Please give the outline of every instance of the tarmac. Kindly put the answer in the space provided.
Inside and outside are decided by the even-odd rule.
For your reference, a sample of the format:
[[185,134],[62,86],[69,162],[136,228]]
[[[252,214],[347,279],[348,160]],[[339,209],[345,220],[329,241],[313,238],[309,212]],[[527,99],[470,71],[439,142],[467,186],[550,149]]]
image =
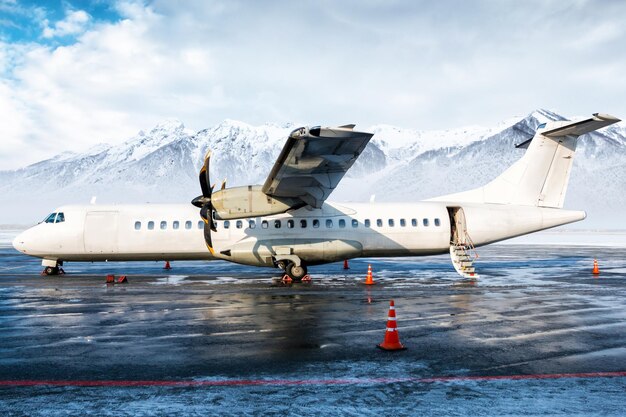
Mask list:
[[[9,248],[0,249],[0,415],[260,415],[568,415],[624,415],[626,396],[626,248],[496,245],[479,249],[478,282],[466,281],[456,275],[447,257],[352,260],[347,271],[342,263],[310,268],[312,283],[283,285],[275,271],[217,262],[172,262],[172,270],[163,270],[162,262],[65,264],[66,276],[40,277],[40,263]],[[400,340],[408,350],[384,353],[375,346],[383,341],[390,299],[395,301]],[[106,274],[127,275],[129,284],[105,285]],[[375,285],[363,286],[368,263],[372,265]],[[593,258],[599,259],[600,276],[592,275]]]

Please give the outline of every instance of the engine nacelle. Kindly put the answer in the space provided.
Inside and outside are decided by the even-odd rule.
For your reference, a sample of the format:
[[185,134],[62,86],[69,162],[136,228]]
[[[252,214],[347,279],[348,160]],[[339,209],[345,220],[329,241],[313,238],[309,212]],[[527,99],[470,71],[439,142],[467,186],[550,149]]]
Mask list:
[[306,204],[298,199],[288,198],[277,198],[269,196],[261,191],[262,185],[235,187],[217,191],[212,193],[211,201],[216,213],[216,218],[220,220],[227,220],[243,218],[265,216],[283,213],[290,209],[299,208]]

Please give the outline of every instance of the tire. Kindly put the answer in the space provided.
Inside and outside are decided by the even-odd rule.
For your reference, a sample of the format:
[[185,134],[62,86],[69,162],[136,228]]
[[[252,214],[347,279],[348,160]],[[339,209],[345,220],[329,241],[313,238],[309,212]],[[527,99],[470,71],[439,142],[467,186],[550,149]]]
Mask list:
[[294,263],[290,262],[287,266],[286,268],[286,272],[289,277],[294,281],[292,282],[301,282],[304,277],[307,273],[307,269],[305,265],[297,266]]
[[45,268],[45,274],[49,276],[54,275],[58,275],[58,267],[51,267],[49,266]]

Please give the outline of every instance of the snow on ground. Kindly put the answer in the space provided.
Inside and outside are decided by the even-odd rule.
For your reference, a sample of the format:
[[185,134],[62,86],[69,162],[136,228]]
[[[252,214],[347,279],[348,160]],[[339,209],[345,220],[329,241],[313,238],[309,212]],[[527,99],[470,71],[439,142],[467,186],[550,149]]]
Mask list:
[[626,247],[626,230],[584,230],[562,229],[543,231],[505,241],[501,244],[521,244],[525,245],[532,244],[534,245],[585,246]]

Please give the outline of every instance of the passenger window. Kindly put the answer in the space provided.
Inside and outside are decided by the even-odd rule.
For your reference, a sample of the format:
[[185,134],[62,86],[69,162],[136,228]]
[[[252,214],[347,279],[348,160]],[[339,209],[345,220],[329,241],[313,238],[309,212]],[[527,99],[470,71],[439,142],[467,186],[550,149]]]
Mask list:
[[256,223],[255,220],[249,220],[248,223],[249,223],[249,227],[250,229],[254,229],[256,227]]
[[354,219],[352,219],[351,224],[352,222],[352,227],[355,228],[359,227],[358,226],[358,220]]
[[201,221],[198,221],[197,226],[198,229],[203,229],[204,225],[204,223],[201,219]]
[[279,220],[274,220],[274,228],[278,229],[281,228],[281,221]]
[[378,227],[382,227],[383,225],[382,219],[377,219],[377,225]]
[[224,230],[225,229],[229,229],[230,225],[230,221],[226,220],[223,223]]
[[160,224],[160,228],[161,230],[165,230],[167,226],[167,222],[165,221],[161,221]]
[[148,228],[149,230],[153,230],[154,228],[154,221],[149,221],[148,224]]
[[141,228],[141,223],[140,221],[136,221],[134,225],[135,230],[140,230]]
[[370,219],[365,219],[364,224],[365,227],[368,228],[371,226]]
[[268,221],[264,220],[262,222],[262,227],[263,229],[267,229],[269,225]]
[[401,227],[405,227],[406,226],[406,222],[405,219],[400,219],[400,225]]
[[320,224],[319,220],[318,219],[314,219],[312,222],[313,229],[314,228],[319,228]]
[[389,219],[388,221],[388,225],[391,227],[394,227],[394,221],[393,219]]
[[332,219],[327,219],[325,223],[326,224],[326,228],[331,228],[333,227],[333,223]]
[[43,221],[46,223],[54,223],[55,218],[57,213],[52,213]]
[[338,222],[339,228],[345,228],[346,224],[344,219],[340,219]]
[[423,221],[423,225],[427,227],[428,225],[429,227],[429,220],[426,218],[424,218]]
[[173,229],[179,229],[179,221],[173,221],[172,225]]
[[190,221],[186,221],[185,224],[185,228],[187,229],[191,229],[192,227],[192,222]]
[[435,226],[438,226],[436,227],[440,226],[440,220],[439,218],[435,218],[434,221]]
[[243,224],[241,220],[237,220],[236,223],[236,227],[237,229],[241,229],[243,226]]
[[307,220],[303,219],[301,220],[300,221],[300,227],[303,228],[307,228]]
[[413,227],[417,227],[418,225],[417,219],[413,218],[412,220],[411,218],[411,223]]
[[287,222],[287,227],[291,229],[294,228],[294,220],[290,219]]
[[57,215],[55,223],[57,223],[64,222],[65,218],[64,217],[64,213],[60,212]]

